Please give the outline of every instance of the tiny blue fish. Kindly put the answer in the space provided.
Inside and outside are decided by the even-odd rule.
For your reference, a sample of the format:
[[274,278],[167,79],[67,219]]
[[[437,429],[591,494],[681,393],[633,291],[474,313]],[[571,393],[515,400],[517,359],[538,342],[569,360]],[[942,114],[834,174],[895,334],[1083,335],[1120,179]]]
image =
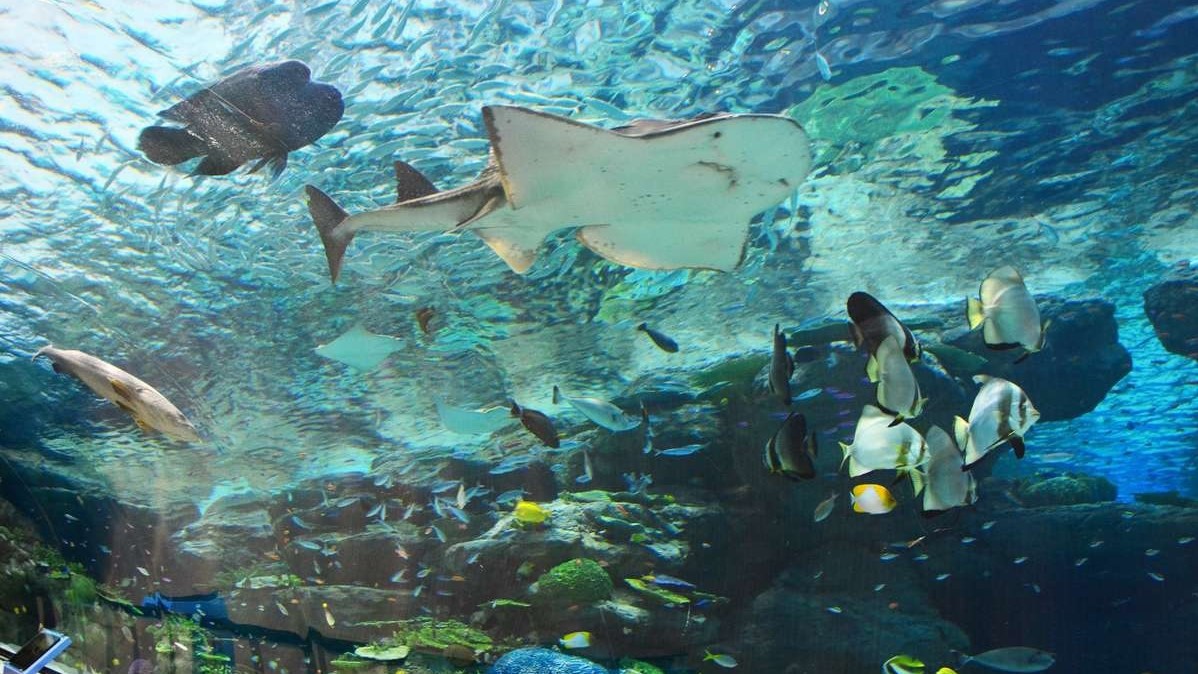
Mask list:
[[671,576],[664,574],[647,575],[642,577],[643,580],[663,588],[681,590],[692,590],[697,589],[695,585],[687,581]]

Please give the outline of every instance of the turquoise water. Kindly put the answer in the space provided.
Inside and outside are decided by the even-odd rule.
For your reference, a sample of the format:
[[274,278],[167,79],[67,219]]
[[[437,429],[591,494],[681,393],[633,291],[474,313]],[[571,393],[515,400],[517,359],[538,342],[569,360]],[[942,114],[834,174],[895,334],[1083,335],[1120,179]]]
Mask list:
[[[733,654],[740,672],[873,671],[899,652],[958,668],[949,652],[1025,645],[1057,652],[1056,672],[1183,672],[1198,656],[1179,634],[1195,617],[1193,555],[1198,488],[1194,359],[1166,351],[1144,311],[1143,293],[1198,253],[1194,208],[1195,8],[1179,2],[735,2],[731,0],[484,2],[0,2],[4,71],[0,115],[0,486],[16,579],[33,531],[39,552],[108,587],[104,599],[68,599],[58,618],[80,637],[70,656],[79,667],[124,672],[139,658],[161,669],[200,666],[162,638],[161,616],[136,616],[112,600],[216,594],[230,609],[211,637],[237,671],[331,671],[339,654],[394,633],[392,621],[424,616],[470,623],[509,645],[554,645],[566,632],[591,631],[595,645],[576,652],[615,669],[624,655],[682,671],[722,671],[704,652]],[[811,142],[813,169],[794,193],[751,219],[743,260],[732,272],[636,269],[603,259],[564,229],[547,239],[527,275],[515,274],[472,233],[362,232],[350,246],[334,286],[303,188],[315,184],[353,214],[395,202],[394,160],[411,163],[443,190],[471,183],[489,162],[483,106],[518,106],[604,128],[720,112],[782,114],[802,124]],[[1047,349],[1006,370],[1045,415],[1028,434],[1026,458],[1004,452],[985,471],[977,505],[925,521],[909,486],[887,474],[872,481],[892,488],[899,507],[880,518],[851,513],[838,450],[874,393],[846,330],[845,298],[867,290],[908,323],[931,353],[917,369],[931,401],[918,431],[968,413],[975,386],[935,345],[969,347],[964,302],[992,269],[1015,265],[1053,323]],[[296,59],[343,95],[345,116],[313,145],[290,152],[286,170],[201,177],[145,160],[137,136],[163,110],[243,67]],[[188,416],[204,440],[186,446],[138,429],[124,412],[29,357],[46,344],[89,352],[148,381]],[[764,373],[775,322],[806,352],[791,383],[820,445],[817,479],[795,484],[765,473],[760,449],[782,423]],[[477,608],[498,598],[526,602],[528,587],[556,563],[597,558],[616,584],[615,606]],[[455,433],[436,406],[477,411],[513,400],[551,416],[564,442],[548,449],[511,420],[494,433]],[[656,450],[698,447],[673,454],[647,453],[644,429],[613,434],[551,398],[555,384],[568,394],[612,400],[634,419],[645,403]],[[22,642],[36,626],[21,597],[61,594],[72,579],[42,575],[4,585],[0,639]],[[385,338],[386,359],[355,368],[316,351],[358,326]],[[663,602],[623,581],[656,572],[685,578],[713,597]],[[545,525],[512,529],[513,489],[552,512]],[[1026,495],[1055,477],[1085,493],[1037,502]],[[425,646],[408,671],[447,667],[442,647]],[[563,183],[599,180],[584,162],[561,161]],[[644,321],[679,343],[667,354],[636,328]],[[613,505],[581,504],[575,492],[620,494]],[[835,491],[834,515],[817,525],[811,510]],[[880,562],[890,545],[926,535],[927,541]],[[979,349],[993,368],[1018,355]],[[691,232],[662,226],[662,248]],[[1105,311],[1114,319],[1095,327],[1075,319]],[[1164,506],[1135,495],[1170,493]]]

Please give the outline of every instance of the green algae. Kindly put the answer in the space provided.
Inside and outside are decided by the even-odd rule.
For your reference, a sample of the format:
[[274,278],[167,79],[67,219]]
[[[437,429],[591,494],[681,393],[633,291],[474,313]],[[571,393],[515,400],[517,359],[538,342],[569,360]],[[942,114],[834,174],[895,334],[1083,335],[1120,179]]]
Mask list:
[[404,660],[409,654],[411,650],[409,646],[402,644],[385,645],[379,644],[372,644],[359,647],[354,650],[355,656],[369,660],[388,661]]
[[624,658],[619,661],[619,667],[621,671],[637,674],[664,674],[663,670],[656,666],[646,662],[629,658]]
[[730,382],[734,385],[748,386],[768,362],[770,357],[764,354],[748,354],[727,359],[716,364],[691,376],[691,384],[698,389],[706,389],[723,382]]
[[580,558],[565,562],[554,567],[540,576],[536,583],[535,603],[550,604],[581,604],[601,601],[610,598],[613,590],[613,583],[607,572],[594,560]]
[[486,633],[455,620],[437,620],[430,618],[417,618],[401,621],[393,637],[378,645],[384,649],[402,645],[414,650],[440,652],[452,647],[465,647],[477,652],[490,650],[494,646],[494,642]]
[[690,598],[663,588],[651,585],[637,578],[625,578],[625,583],[634,590],[651,598],[664,605],[678,605],[690,603]]

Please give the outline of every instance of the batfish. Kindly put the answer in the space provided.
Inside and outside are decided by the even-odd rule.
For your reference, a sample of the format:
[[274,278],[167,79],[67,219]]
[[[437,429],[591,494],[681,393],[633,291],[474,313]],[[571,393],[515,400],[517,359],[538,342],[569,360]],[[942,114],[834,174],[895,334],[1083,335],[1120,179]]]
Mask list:
[[565,227],[577,227],[577,240],[601,256],[622,265],[648,269],[703,268],[730,272],[741,263],[751,217],[787,198],[806,177],[812,164],[809,140],[801,125],[786,116],[758,114],[720,114],[679,122],[643,121],[610,130],[519,107],[484,106],[483,119],[491,144],[491,162],[473,183],[442,192],[411,166],[399,163],[397,204],[350,216],[316,186],[308,185],[309,210],[322,239],[333,282],[339,275],[345,250],[359,230],[399,232],[425,231],[474,232],[517,273],[526,273],[535,261],[538,247],[548,234]]
[[35,352],[33,359],[44,356],[50,360],[55,372],[70,374],[77,378],[98,395],[112,402],[131,415],[140,428],[156,430],[173,439],[188,442],[197,442],[201,439],[191,422],[164,396],[148,384],[129,373],[100,359],[80,351],[59,349],[52,346],[46,346]]

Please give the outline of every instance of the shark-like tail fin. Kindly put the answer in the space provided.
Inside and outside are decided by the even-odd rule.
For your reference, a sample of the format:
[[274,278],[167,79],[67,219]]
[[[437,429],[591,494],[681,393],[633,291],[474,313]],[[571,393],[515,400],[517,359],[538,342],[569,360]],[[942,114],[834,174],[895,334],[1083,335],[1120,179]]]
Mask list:
[[349,215],[342,209],[324,192],[312,185],[307,185],[305,189],[309,199],[308,205],[311,216],[319,232],[325,250],[332,282],[336,283],[345,251],[355,233],[338,233],[337,228]]

